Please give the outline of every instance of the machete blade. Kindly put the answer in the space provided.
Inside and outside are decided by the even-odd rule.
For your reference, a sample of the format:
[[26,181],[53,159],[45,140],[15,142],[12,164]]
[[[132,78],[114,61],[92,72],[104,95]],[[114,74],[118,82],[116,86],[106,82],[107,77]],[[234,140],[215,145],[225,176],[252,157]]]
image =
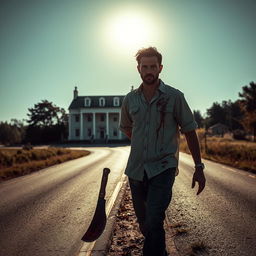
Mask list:
[[103,232],[105,228],[106,223],[106,219],[105,202],[106,204],[105,197],[105,191],[107,183],[109,172],[110,174],[110,169],[108,168],[104,168],[102,177],[100,190],[98,198],[97,206],[92,220],[90,225],[88,229],[81,239],[85,242],[92,242],[99,238],[99,237]]
[[102,198],[98,199],[97,207],[92,221],[88,229],[82,238],[83,241],[87,242],[91,242],[97,240],[102,233],[103,233],[106,223],[105,203],[105,199],[100,199]]

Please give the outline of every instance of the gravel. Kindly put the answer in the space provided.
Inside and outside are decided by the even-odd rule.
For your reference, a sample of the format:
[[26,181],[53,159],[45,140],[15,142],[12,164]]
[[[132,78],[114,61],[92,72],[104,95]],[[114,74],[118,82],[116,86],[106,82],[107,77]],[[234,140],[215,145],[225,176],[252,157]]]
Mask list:
[[129,186],[128,185],[117,215],[115,227],[113,232],[113,236],[112,241],[108,255],[109,256],[142,256],[142,251],[144,239],[143,235],[140,233],[132,203],[131,195]]

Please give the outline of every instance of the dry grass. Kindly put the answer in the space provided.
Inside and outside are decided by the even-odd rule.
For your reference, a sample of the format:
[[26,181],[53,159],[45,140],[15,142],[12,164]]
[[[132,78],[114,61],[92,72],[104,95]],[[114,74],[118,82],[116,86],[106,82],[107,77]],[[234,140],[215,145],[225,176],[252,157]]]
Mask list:
[[[242,169],[256,173],[256,143],[252,142],[244,141],[233,140],[229,135],[223,138],[217,137],[207,137],[207,147],[205,147],[204,131],[202,129],[198,131],[198,136],[201,148],[202,156],[204,158],[216,161],[225,164],[229,165],[233,167]],[[181,141],[180,148],[182,152],[190,153],[185,140],[184,136],[181,136]]]
[[48,148],[44,149],[33,149],[29,150],[17,149],[0,149],[0,180],[4,180],[28,174],[41,169],[70,160],[85,156],[89,154],[89,152],[84,150],[72,150],[60,148]]

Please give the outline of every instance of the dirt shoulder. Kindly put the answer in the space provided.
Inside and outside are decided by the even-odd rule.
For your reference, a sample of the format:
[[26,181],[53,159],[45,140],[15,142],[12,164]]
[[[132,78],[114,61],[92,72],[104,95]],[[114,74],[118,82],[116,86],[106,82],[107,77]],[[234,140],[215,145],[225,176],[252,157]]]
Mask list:
[[[139,229],[135,213],[133,207],[130,188],[128,184],[126,190],[116,217],[116,222],[114,227],[112,239],[111,244],[109,251],[107,255],[110,256],[141,256],[143,248],[144,238]],[[164,226],[166,233],[166,243],[167,251],[173,256],[179,256],[179,255],[174,244],[173,238],[175,234],[167,217],[165,220]]]
[[130,255],[137,256],[142,256],[142,251],[144,239],[143,235],[140,233],[132,203],[131,195],[129,185],[128,185],[125,192],[124,196],[117,214],[116,219],[115,227],[113,233],[112,241],[110,249],[107,255],[110,256],[126,256]]

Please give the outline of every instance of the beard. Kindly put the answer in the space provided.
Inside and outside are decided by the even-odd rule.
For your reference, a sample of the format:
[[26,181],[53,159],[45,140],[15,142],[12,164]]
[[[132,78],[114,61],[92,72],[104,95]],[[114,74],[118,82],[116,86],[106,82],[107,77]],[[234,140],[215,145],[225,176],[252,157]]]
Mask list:
[[158,79],[159,75],[158,73],[155,77],[153,74],[148,74],[143,77],[142,75],[141,77],[143,81],[143,83],[149,85],[154,84]]

